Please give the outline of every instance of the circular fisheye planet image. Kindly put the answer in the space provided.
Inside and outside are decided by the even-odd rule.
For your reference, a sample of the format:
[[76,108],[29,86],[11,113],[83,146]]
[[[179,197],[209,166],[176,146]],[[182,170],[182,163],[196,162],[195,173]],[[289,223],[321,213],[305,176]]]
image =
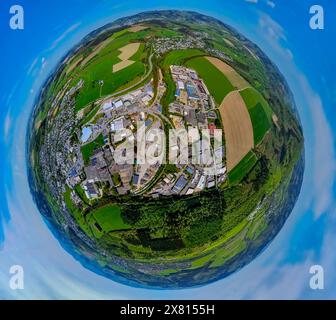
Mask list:
[[34,200],[49,227],[65,249],[89,269],[113,280],[136,286],[162,288],[181,288],[204,285],[223,278],[242,268],[260,254],[280,231],[293,208],[300,192],[304,169],[304,139],[299,118],[291,91],[281,73],[261,49],[230,26],[211,17],[192,12],[166,10],[147,12],[119,19],[90,33],[63,58],[42,88],[31,117],[28,135],[29,181]]

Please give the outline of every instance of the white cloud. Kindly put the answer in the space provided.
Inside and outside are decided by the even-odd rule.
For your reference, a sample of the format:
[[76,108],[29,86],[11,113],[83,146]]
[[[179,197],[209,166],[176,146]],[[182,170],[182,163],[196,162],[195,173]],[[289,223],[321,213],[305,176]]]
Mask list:
[[6,142],[8,139],[11,126],[11,118],[10,113],[8,113],[5,119],[4,130],[4,136]]
[[258,3],[258,0],[245,0],[245,2],[256,4]]
[[33,72],[35,68],[39,61],[39,59],[37,56],[33,61],[31,65],[29,67],[27,73],[27,75],[31,75]]
[[335,152],[333,134],[323,109],[323,104],[319,95],[314,92],[306,78],[302,75],[300,75],[299,80],[307,102],[314,126],[315,131],[314,132],[314,183],[312,186],[313,191],[316,196],[314,198],[314,210],[316,217],[318,217],[330,209],[333,201],[333,188],[335,181],[336,171]]
[[48,63],[45,57],[42,57],[41,59],[41,63],[40,74],[43,72]]
[[267,5],[273,9],[274,7],[275,9],[276,4],[272,1],[267,1]]
[[293,55],[292,51],[288,48],[286,32],[282,26],[268,15],[264,13],[260,13],[259,17],[259,21],[258,25],[261,33],[264,34],[266,39],[268,43],[272,48],[272,50],[278,53],[281,57],[281,59],[289,60],[293,60]]
[[51,50],[55,49],[58,45],[60,43],[65,39],[67,35],[68,35],[79,27],[82,24],[79,22],[75,24],[74,24],[71,26],[62,34],[56,39],[55,40],[50,47],[49,50]]
[[321,97],[316,93],[304,75],[294,63],[292,51],[288,47],[287,37],[283,27],[274,20],[268,14],[260,13],[259,26],[264,32],[268,44],[277,58],[276,60],[281,61],[291,72],[291,77],[296,79],[295,83],[302,94],[300,103],[302,112],[308,112],[311,120],[310,126],[314,128],[312,140],[312,159],[313,173],[309,173],[312,178],[312,184],[310,188],[311,196],[310,202],[313,207],[316,217],[319,217],[322,213],[327,211],[331,208],[333,197],[333,188],[335,181],[336,170],[335,151],[333,134],[323,109],[323,105]]
[[272,40],[277,42],[281,40],[286,41],[287,41],[287,38],[283,27],[277,22],[268,15],[263,13],[260,13],[259,21],[259,25],[263,30],[267,32],[267,36]]
[[[163,291],[158,296],[158,291],[128,288],[93,273],[84,268],[59,246],[58,242],[50,232],[32,202],[27,183],[24,158],[24,140],[26,119],[19,121],[13,130],[12,118],[8,115],[8,128],[16,133],[12,163],[16,165],[13,171],[15,186],[8,197],[12,220],[7,232],[4,252],[0,250],[0,258],[7,263],[23,263],[28,272],[27,288],[21,292],[6,291],[6,297],[13,295],[22,294],[22,298],[103,298],[155,298],[233,298],[239,299],[244,298],[302,298],[302,292],[307,288],[309,275],[308,271],[311,264],[320,263],[327,266],[333,271],[335,260],[333,249],[335,245],[335,234],[332,226],[328,224],[329,231],[324,241],[321,259],[317,262],[311,251],[307,253],[302,261],[284,264],[289,255],[290,239],[288,229],[288,222],[282,230],[283,239],[279,242],[279,236],[272,242],[271,247],[249,265],[230,277],[205,287],[187,290]],[[311,115],[313,125],[308,127],[311,132],[315,130],[313,139],[314,149],[313,165],[311,173],[314,184],[309,185],[315,212],[318,216],[332,206],[332,186],[335,167],[335,154],[333,146],[333,136],[324,112],[321,99],[289,56],[292,52],[288,47],[285,31],[279,24],[267,16],[263,16],[258,26],[263,28],[266,41],[272,50],[278,61],[287,65],[286,72],[292,75],[290,81],[297,84],[295,92],[304,99],[300,104],[301,110]],[[0,267],[0,288],[8,288],[8,268],[3,263]],[[41,65],[46,64],[46,58],[41,58]],[[22,109],[29,115],[28,105]],[[34,238],[30,235],[34,229]],[[296,228],[293,223],[290,228]],[[332,282],[335,278],[327,280]],[[13,120],[17,120],[13,115]]]

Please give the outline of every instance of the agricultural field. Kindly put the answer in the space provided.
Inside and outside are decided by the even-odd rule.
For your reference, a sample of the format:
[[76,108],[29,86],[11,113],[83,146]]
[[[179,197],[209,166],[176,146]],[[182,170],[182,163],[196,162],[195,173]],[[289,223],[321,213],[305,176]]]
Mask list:
[[78,209],[71,199],[70,193],[71,195],[71,189],[67,187],[66,190],[66,192],[64,194],[64,200],[67,208],[77,222],[80,227],[87,235],[91,237],[92,235],[92,233],[89,227],[86,222],[84,217],[82,214],[81,210]]
[[171,51],[165,55],[163,62],[163,67],[168,67],[172,65],[182,65],[189,60],[195,57],[205,55],[205,52],[198,49],[188,49],[184,50],[177,50]]
[[142,50],[140,50],[140,55],[143,51],[143,44],[137,43],[136,42],[127,45],[119,49],[120,54],[118,56],[119,62],[113,65],[113,69],[112,72],[115,73],[122,70],[126,68],[134,63],[139,59],[139,54],[137,54],[138,50],[142,44]]
[[235,91],[228,94],[219,108],[223,124],[225,137],[227,165],[228,172],[230,172],[245,156],[254,146],[253,127],[249,113],[243,100],[238,91]]
[[266,100],[262,96],[259,92],[252,88],[248,88],[241,91],[240,93],[248,109],[251,119],[253,126],[254,140],[254,144],[258,145],[262,140],[267,131],[271,128],[272,118],[273,113]]
[[204,81],[208,89],[214,98],[217,104],[220,105],[226,95],[235,89],[234,87],[225,75],[216,67],[209,61],[204,57],[198,57],[200,58],[195,58],[187,61],[186,66],[190,68],[195,70],[198,74]]
[[144,30],[148,28],[148,26],[139,24],[140,25],[135,25],[129,28],[128,27],[128,31],[133,32],[138,32]]
[[249,87],[250,87],[250,85],[242,76],[238,74],[238,72],[226,63],[218,58],[210,57],[205,58],[210,62],[219,70],[224,74],[235,88],[236,89],[243,89]]

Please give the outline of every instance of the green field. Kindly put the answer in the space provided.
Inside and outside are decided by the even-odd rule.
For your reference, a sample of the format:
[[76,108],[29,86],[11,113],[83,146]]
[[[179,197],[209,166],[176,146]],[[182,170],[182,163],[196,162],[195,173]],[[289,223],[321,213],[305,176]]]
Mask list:
[[219,70],[209,61],[202,57],[198,57],[190,60],[185,65],[190,68],[195,70],[198,74],[204,81],[209,91],[214,98],[217,104],[221,104],[225,96],[230,92],[234,90],[233,86],[223,73]]
[[197,49],[188,49],[186,50],[178,50],[172,51],[167,54],[166,55],[164,59],[163,65],[165,66],[176,65],[180,65],[184,64],[185,61],[197,56],[203,55],[206,54],[202,51]]
[[[84,79],[85,83],[76,100],[76,109],[79,110],[84,106],[102,96],[107,95],[115,91],[119,88],[130,83],[135,79],[139,79],[145,72],[145,65],[138,60],[131,65],[115,73],[112,72],[113,65],[121,61],[118,57],[119,53],[117,50],[116,52],[103,56],[99,62],[91,63],[85,68],[81,74],[81,78]],[[142,44],[139,49],[140,53],[136,54],[136,56],[141,58],[141,54],[144,47]],[[99,80],[103,80],[104,84],[101,89],[99,84]]]
[[121,216],[121,211],[119,206],[115,205],[108,205],[103,207],[102,207],[92,212],[93,215],[95,219],[104,231],[107,232],[118,230],[123,230],[128,229],[131,227],[129,225],[125,224]]
[[210,268],[214,268],[222,266],[224,263],[237,255],[244,250],[245,250],[246,246],[246,244],[244,241],[240,241],[236,243],[235,243],[226,250],[221,255],[217,255],[214,261],[211,263]]
[[103,146],[104,146],[104,139],[102,134],[100,134],[95,140],[81,147],[81,151],[83,156],[83,159],[86,166],[89,162],[90,158],[93,154],[95,150]]
[[250,151],[239,163],[234,169],[229,172],[229,182],[233,184],[238,183],[246,176],[256,163],[257,162],[257,158],[253,151]]
[[64,201],[66,205],[66,206],[81,228],[87,235],[91,237],[92,235],[92,233],[89,227],[86,222],[84,217],[81,212],[76,206],[73,202],[71,198],[71,189],[68,187],[66,187],[66,191],[64,194]]
[[213,254],[209,254],[211,255],[206,255],[203,257],[192,261],[191,266],[188,270],[191,270],[203,267],[213,258]]
[[[148,34],[148,31],[130,32],[124,30],[116,33],[106,40],[108,44],[99,50],[96,55],[93,54],[95,47],[88,48],[81,54],[83,59],[88,58],[84,66],[80,63],[68,74],[63,76],[62,80],[57,87],[58,88],[65,84],[67,80],[71,79],[71,86],[76,85],[80,79],[84,80],[84,86],[79,92],[76,98],[76,110],[78,111],[91,102],[102,96],[110,94],[125,86],[130,85],[140,79],[145,74],[148,55],[144,43],[140,41]],[[131,65],[115,73],[112,73],[113,65],[121,61],[118,57],[120,53],[119,49],[133,42],[141,42],[139,49],[129,60],[136,61]],[[104,81],[102,88],[99,84],[100,79]]]
[[[150,35],[161,37],[165,36],[169,37],[178,36],[178,32],[158,27],[153,30],[143,30],[136,32],[130,32],[126,29],[115,33],[106,40],[107,44],[98,51],[96,55],[92,54],[96,48],[94,46],[87,48],[71,61],[77,65],[72,71],[67,74],[63,73],[61,78],[61,82],[56,85],[55,90],[63,87],[68,80],[71,79],[71,86],[76,85],[80,79],[84,80],[84,86],[79,92],[76,98],[76,111],[80,110],[91,102],[97,100],[100,96],[105,96],[129,86],[141,80],[147,71],[147,67],[149,52],[145,47],[144,39]],[[115,73],[112,72],[113,65],[121,61],[118,57],[120,53],[119,49],[133,42],[140,42],[141,44],[138,50],[129,60],[135,61],[133,64]],[[82,66],[79,58],[83,61],[89,57],[89,60]],[[104,81],[102,88],[99,83],[100,79]]]
[[249,112],[251,119],[253,127],[254,139],[254,144],[258,145],[262,140],[267,131],[271,128],[271,123],[272,111],[267,102],[258,91],[252,88],[247,88],[240,92],[242,97],[244,100]]

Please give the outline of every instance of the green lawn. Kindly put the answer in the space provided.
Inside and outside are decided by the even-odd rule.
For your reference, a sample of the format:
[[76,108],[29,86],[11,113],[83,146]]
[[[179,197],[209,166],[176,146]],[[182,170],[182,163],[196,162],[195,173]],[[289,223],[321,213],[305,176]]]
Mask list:
[[253,88],[247,88],[240,92],[242,97],[244,100],[249,112],[251,119],[253,127],[254,139],[254,144],[258,145],[262,140],[267,131],[271,128],[271,124],[272,110],[267,102],[258,91]]
[[246,176],[256,163],[257,162],[257,158],[253,151],[250,151],[239,163],[234,169],[229,172],[229,182],[233,184],[238,183]]
[[198,74],[204,81],[208,89],[214,98],[217,103],[220,104],[228,93],[234,90],[233,86],[223,73],[219,70],[210,62],[205,58],[200,57],[189,60],[185,65],[190,68],[195,70]]
[[104,146],[104,139],[102,134],[100,134],[95,140],[81,147],[81,151],[83,156],[83,159],[86,166],[89,162],[90,158],[93,154],[95,150],[103,146]]
[[125,224],[121,216],[121,211],[119,206],[115,205],[108,205],[103,207],[102,207],[93,211],[92,213],[95,219],[104,231],[107,232],[118,230],[123,230],[128,229],[131,227],[129,225]]

